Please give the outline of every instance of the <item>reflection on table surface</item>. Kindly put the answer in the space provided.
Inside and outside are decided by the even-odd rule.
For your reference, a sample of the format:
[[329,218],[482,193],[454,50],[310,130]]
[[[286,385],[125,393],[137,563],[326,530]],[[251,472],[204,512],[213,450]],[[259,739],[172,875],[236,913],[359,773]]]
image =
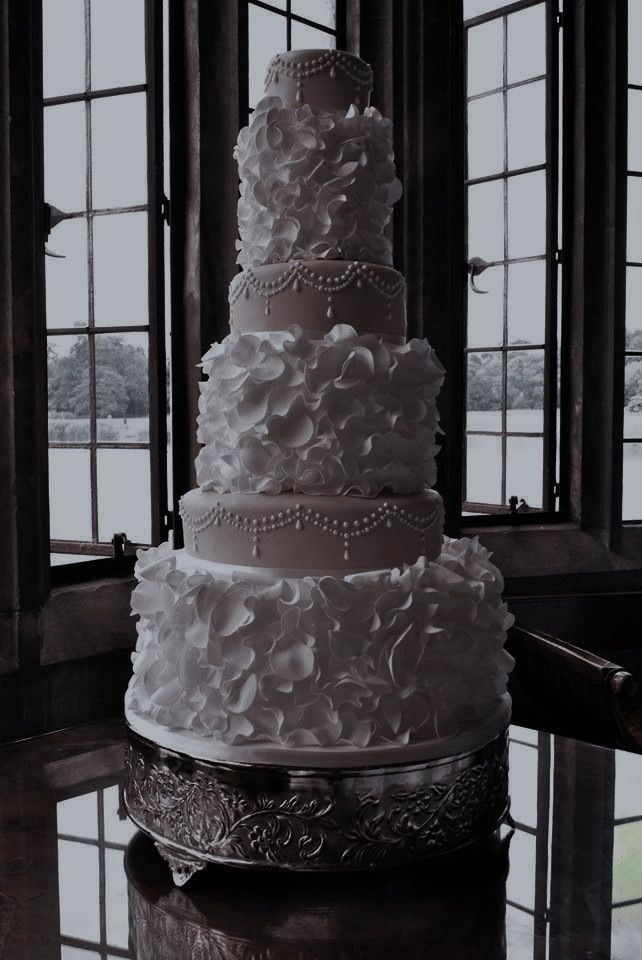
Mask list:
[[121,956],[149,960],[209,959],[298,960],[317,958],[445,958],[489,960],[572,960],[576,958],[636,960],[642,955],[642,757],[515,727],[511,730],[510,775],[513,826],[506,826],[486,843],[456,855],[410,867],[346,875],[288,875],[212,867],[195,877],[185,889],[176,889],[152,842],[136,832],[125,816],[122,800],[123,727],[116,720],[0,748],[0,957],[4,960],[108,960]]

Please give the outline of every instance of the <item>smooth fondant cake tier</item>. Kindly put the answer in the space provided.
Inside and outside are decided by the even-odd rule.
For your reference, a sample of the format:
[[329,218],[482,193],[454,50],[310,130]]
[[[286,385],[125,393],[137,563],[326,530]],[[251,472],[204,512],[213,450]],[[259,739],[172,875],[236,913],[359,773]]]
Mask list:
[[440,554],[442,540],[443,508],[441,497],[433,491],[409,497],[368,499],[356,497],[304,497],[292,493],[278,496],[210,493],[196,489],[181,498],[180,514],[182,519],[187,552],[198,558],[219,562],[295,570],[364,570],[375,566],[385,568],[415,562],[420,554],[432,560]]
[[404,746],[458,735],[491,717],[504,700],[512,659],[503,649],[506,628],[512,621],[501,598],[502,578],[478,540],[444,541],[443,551],[434,563],[423,559],[402,568],[333,576],[277,577],[263,568],[236,572],[232,564],[214,564],[171,549],[168,544],[139,554],[132,605],[139,618],[133,677],[126,698],[127,712],[171,729],[190,730],[223,745],[256,747],[265,744],[285,748],[306,748],[311,752],[338,747],[351,751],[386,745]]
[[340,259],[392,264],[392,244],[385,230],[402,189],[395,172],[392,123],[372,107],[361,113],[354,105],[345,113],[332,113],[307,106],[285,107],[277,97],[266,97],[258,103],[247,126],[240,131],[234,155],[238,162],[240,178],[238,263],[245,267],[292,260]]
[[327,110],[347,110],[351,104],[367,107],[373,84],[372,68],[367,63],[358,57],[343,51],[314,49],[300,49],[276,55],[269,64],[265,81],[265,91],[268,96],[279,96],[285,105],[293,106],[305,103]]
[[374,264],[333,260],[294,261],[284,264],[270,264],[242,271],[231,281],[229,297],[231,329],[236,332],[285,331],[295,323],[310,334],[322,335],[332,329],[335,324],[349,324],[361,334],[371,333],[400,341],[406,337],[406,288],[403,276],[392,268]]
[[213,345],[202,361],[207,380],[200,384],[198,440],[204,445],[195,462],[199,487],[221,493],[254,493],[277,494],[291,491],[310,495],[335,496],[345,494],[372,497],[384,492],[402,496],[421,492],[435,483],[438,421],[436,402],[444,371],[426,340],[397,344],[381,340],[372,334],[360,335],[350,326],[338,324],[320,340],[293,326],[287,333],[229,334],[222,343]]

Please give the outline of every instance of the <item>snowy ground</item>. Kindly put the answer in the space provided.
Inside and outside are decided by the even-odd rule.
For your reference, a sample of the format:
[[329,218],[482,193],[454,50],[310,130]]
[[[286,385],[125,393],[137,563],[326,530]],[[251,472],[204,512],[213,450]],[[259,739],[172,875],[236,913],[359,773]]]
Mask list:
[[[110,540],[114,532],[125,531],[132,542],[148,542],[150,538],[149,505],[149,453],[145,450],[99,450],[98,457],[99,532],[101,540]],[[91,506],[88,450],[51,449],[50,454],[50,489],[52,537],[62,539],[91,540]],[[534,507],[541,504],[541,439],[534,437],[509,437],[507,443],[507,494],[523,497]],[[497,437],[473,436],[468,438],[468,499],[496,504],[500,499],[501,469],[500,441]],[[623,514],[625,519],[642,519],[642,414],[625,411],[625,437],[640,438],[640,443],[625,444]],[[101,420],[98,424],[98,438],[113,441],[148,442],[148,422],[145,417],[126,420]],[[543,427],[539,411],[517,410],[508,412],[508,428],[513,431],[536,432]],[[499,411],[469,412],[468,430],[487,430],[500,429]],[[71,421],[75,439],[88,439],[88,421]]]

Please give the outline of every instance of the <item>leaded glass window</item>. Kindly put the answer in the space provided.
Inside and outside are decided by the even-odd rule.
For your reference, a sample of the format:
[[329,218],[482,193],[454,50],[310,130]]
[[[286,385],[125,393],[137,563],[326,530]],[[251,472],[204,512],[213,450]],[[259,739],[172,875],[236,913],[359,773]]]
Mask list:
[[555,511],[559,489],[557,445],[558,377],[558,264],[561,259],[558,235],[558,150],[560,11],[556,2],[489,3],[482,0],[464,0],[466,119],[466,209],[467,255],[470,279],[467,298],[465,352],[466,398],[466,431],[463,486],[464,511],[469,514],[505,513],[511,507],[526,512]]
[[52,564],[65,563],[111,554],[114,535],[123,534],[134,544],[156,543],[167,530],[167,449],[163,238],[163,141],[161,36],[162,4],[156,0],[43,0],[43,98],[45,195],[51,229],[46,257],[46,291],[49,427],[50,520]]

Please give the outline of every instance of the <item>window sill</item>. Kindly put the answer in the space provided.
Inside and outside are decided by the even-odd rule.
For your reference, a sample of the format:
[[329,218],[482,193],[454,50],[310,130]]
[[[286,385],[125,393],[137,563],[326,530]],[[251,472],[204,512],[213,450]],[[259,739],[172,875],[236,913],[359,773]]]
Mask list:
[[40,616],[40,665],[49,665],[124,649],[133,649],[136,638],[135,622],[131,617],[130,597],[137,581],[132,577],[114,579],[103,578],[81,583],[53,588],[46,606]]
[[509,528],[468,525],[462,529],[462,535],[471,536],[478,535],[485,546],[492,551],[494,559],[506,579],[506,595],[510,597],[544,595],[548,596],[572,593],[633,591],[642,589],[642,526],[623,527],[619,552],[609,549],[597,533],[581,530],[575,524],[558,524],[513,526]]

